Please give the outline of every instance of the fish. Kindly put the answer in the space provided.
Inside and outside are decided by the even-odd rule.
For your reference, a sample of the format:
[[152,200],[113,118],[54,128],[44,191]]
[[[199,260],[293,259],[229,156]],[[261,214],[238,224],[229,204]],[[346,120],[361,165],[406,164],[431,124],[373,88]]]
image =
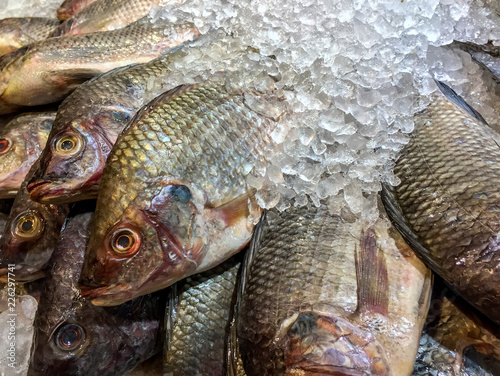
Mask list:
[[[162,56],[147,63],[117,68],[83,84],[65,99],[59,107],[58,114],[49,138],[49,147],[44,149],[40,162],[41,167],[33,176],[27,187],[32,199],[39,202],[52,204],[72,202],[84,199],[97,198],[99,184],[107,157],[118,136],[128,123],[143,106],[165,91],[179,85],[171,71],[173,66],[189,64],[191,51],[206,42],[207,38],[211,40],[210,46],[214,49],[219,45],[227,45],[234,42],[233,38],[223,35],[208,34],[174,52]],[[232,54],[234,60],[247,52],[243,51]],[[213,65],[215,70],[220,71],[222,67],[219,61]],[[60,146],[64,142],[69,143],[65,151]],[[209,54],[205,46],[204,51]]]
[[500,374],[500,329],[481,314],[477,312],[466,302],[448,288],[440,279],[436,279],[428,317],[421,339],[413,376],[418,376],[438,373],[443,376],[471,375],[480,376],[491,376]]
[[244,262],[235,312],[238,349],[230,350],[234,354],[240,353],[247,376],[286,375],[411,375],[421,332],[427,313],[432,282],[430,270],[417,257],[392,227],[387,227],[388,221],[383,215],[373,224],[366,223],[352,214],[332,215],[324,202],[318,207],[310,204],[299,207],[293,206],[282,212],[272,209],[264,214],[256,230]]
[[163,321],[165,312],[166,300],[164,293],[141,297],[116,307],[109,308],[97,307],[81,297],[77,284],[83,263],[85,247],[88,240],[88,227],[93,212],[85,212],[82,207],[77,213],[71,213],[51,259],[51,265],[41,287],[41,295],[34,324],[35,330],[33,349],[28,372],[29,376],[56,375],[121,376],[143,361],[161,351],[163,340]]
[[26,113],[19,115],[12,120],[4,127],[0,128],[0,198],[14,198],[27,173],[31,167],[33,163],[37,160],[45,146],[56,115],[55,110],[50,112],[30,113]]
[[56,9],[57,17],[61,22],[71,17],[79,12],[97,0],[64,0],[64,2]]
[[26,107],[58,102],[66,97],[79,85],[91,78],[117,67],[137,63],[145,63],[165,53],[182,43],[200,35],[198,30],[191,22],[174,25],[151,24],[147,22],[137,22],[127,27],[118,30],[80,35],[71,35],[59,38],[51,38],[28,45],[0,58],[0,114],[10,113]]
[[55,19],[38,17],[25,17],[21,18],[7,18],[0,20],[0,55],[4,55],[24,46],[28,45],[34,42],[48,38],[51,33],[60,25],[59,21]]
[[124,27],[148,15],[149,12],[152,7],[159,6],[162,0],[98,0],[65,21],[50,35],[53,37],[58,37],[66,35],[90,33],[100,31],[107,31],[119,29]]
[[16,281],[23,282],[29,282],[41,278],[45,275],[45,270],[59,238],[60,232],[69,211],[69,204],[60,205],[40,204],[30,199],[26,187],[32,173],[37,167],[37,160],[28,173],[17,194],[10,212],[4,232],[0,240],[0,282],[6,282],[9,264],[14,264]]
[[120,135],[109,156],[100,182],[95,219],[82,275],[82,293],[97,305],[116,305],[135,297],[167,287],[181,279],[216,266],[245,247],[261,214],[254,192],[246,183],[246,176],[258,163],[265,163],[265,156],[272,148],[271,133],[286,110],[280,90],[271,90],[261,93],[253,89],[244,89],[220,76],[213,76],[210,81],[179,86],[160,95],[142,109]]
[[500,135],[491,128],[481,116],[451,89],[442,83],[436,82],[439,89],[433,96],[429,106],[414,117],[415,129],[410,136],[410,141],[401,152],[393,172],[402,183],[395,187],[384,184],[382,197],[387,211],[393,223],[408,243],[431,268],[454,288],[458,294],[497,323],[500,323],[500,186],[495,180],[500,174]]
[[229,325],[236,296],[236,290],[241,260],[238,254],[214,268],[187,278],[173,285],[169,290],[168,308],[166,312],[166,335],[163,374],[177,376],[219,376],[226,375],[226,356]]

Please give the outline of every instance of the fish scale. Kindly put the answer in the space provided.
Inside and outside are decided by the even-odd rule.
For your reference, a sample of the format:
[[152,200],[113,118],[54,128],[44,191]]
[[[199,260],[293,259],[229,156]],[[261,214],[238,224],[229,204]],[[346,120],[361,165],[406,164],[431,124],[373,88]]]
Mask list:
[[398,214],[393,216],[393,221],[408,226],[413,230],[401,230],[407,232],[426,261],[466,299],[494,320],[500,323],[500,253],[498,249],[500,229],[500,193],[498,181],[500,174],[500,136],[480,119],[472,116],[447,98],[443,93],[437,93],[427,108],[415,117],[415,130],[411,135],[409,144],[402,152],[394,171],[402,183],[394,189],[394,200],[405,219]]

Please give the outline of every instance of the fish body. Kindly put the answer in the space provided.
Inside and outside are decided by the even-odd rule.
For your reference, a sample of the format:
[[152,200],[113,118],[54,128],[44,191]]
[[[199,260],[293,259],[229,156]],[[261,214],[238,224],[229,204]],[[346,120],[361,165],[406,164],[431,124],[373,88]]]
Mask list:
[[429,271],[402,240],[394,229],[387,229],[387,220],[379,219],[375,225],[369,227],[358,221],[330,215],[325,205],[292,207],[281,213],[274,210],[269,211],[258,226],[244,262],[242,288],[238,298],[236,317],[239,348],[247,375],[409,375],[412,371],[421,330],[425,320],[429,301],[431,280]]
[[0,56],[11,52],[26,45],[48,38],[51,33],[59,26],[59,21],[55,19],[36,17],[28,17],[24,18],[7,18],[0,20]]
[[16,281],[25,282],[35,280],[44,276],[44,270],[47,266],[58,239],[62,227],[69,210],[69,205],[40,204],[30,199],[26,187],[31,175],[32,171],[36,170],[38,161],[34,163],[22,184],[17,194],[10,212],[4,232],[0,240],[0,282],[6,281],[8,264],[15,264]]
[[486,124],[483,119],[450,89],[440,84],[443,91],[436,94],[429,106],[415,117],[415,129],[396,163],[394,173],[401,180],[401,184],[393,188],[385,186],[384,191],[384,203],[391,219],[406,240],[431,268],[450,284],[461,296],[496,322],[500,324],[500,251],[499,247],[500,231],[500,186],[496,180],[500,175],[500,136]]
[[[250,240],[252,230],[261,213],[251,190],[246,183],[246,176],[255,165],[264,163],[266,150],[271,147],[270,135],[276,124],[266,111],[256,112],[252,107],[257,102],[263,107],[273,108],[273,92],[262,95],[257,92],[227,85],[224,79],[218,80],[178,87],[159,96],[141,110],[120,136],[109,155],[100,184],[95,221],[82,276],[86,295],[94,298],[94,304],[113,305],[143,294],[164,288],[187,276],[213,267],[243,248]],[[278,93],[275,100],[282,100]]]
[[500,374],[500,329],[482,315],[476,312],[464,301],[441,282],[435,285],[428,318],[421,340],[414,371],[413,376],[426,375],[433,371],[445,376],[470,375],[487,376]]
[[[74,201],[90,198],[96,198],[100,180],[107,157],[118,136],[138,110],[165,90],[164,85],[148,85],[153,81],[157,82],[166,78],[170,73],[168,56],[163,56],[148,63],[128,67],[118,68],[81,85],[60,105],[54,127],[49,137],[49,146],[43,152],[41,159],[41,168],[34,175],[28,186],[31,197],[39,202],[48,203],[57,203]],[[71,148],[61,146],[65,141],[70,142]]]
[[169,308],[166,314],[166,327],[171,329],[167,332],[164,358],[164,374],[175,376],[226,376],[226,369],[225,365],[229,324],[236,295],[237,280],[240,264],[238,255],[212,269],[189,277],[182,281],[176,283],[170,290]]
[[78,375],[101,376],[122,375],[141,362],[160,351],[162,342],[162,322],[165,310],[165,298],[159,295],[142,297],[117,307],[108,308],[96,307],[81,297],[77,285],[84,257],[84,252],[88,237],[87,229],[92,213],[81,213],[70,217],[62,233],[51,261],[51,266],[41,287],[41,295],[34,326],[36,332],[28,375]]
[[23,107],[52,103],[62,100],[79,85],[92,77],[120,66],[150,61],[183,42],[200,35],[194,24],[168,25],[152,25],[147,22],[137,22],[124,29],[106,32],[100,32],[84,35],[72,35],[59,38],[52,38],[32,44],[0,57],[0,114],[13,112]]
[[0,130],[0,198],[13,198],[16,194],[31,166],[38,158],[44,148],[56,114],[55,112],[45,112],[41,113],[26,113],[16,117]]
[[61,36],[65,35],[90,33],[100,31],[108,31],[122,28],[146,16],[151,8],[160,4],[161,0],[98,0],[65,21],[53,32],[51,36]]
[[66,0],[57,8],[57,18],[62,21],[66,20],[79,12],[97,0]]

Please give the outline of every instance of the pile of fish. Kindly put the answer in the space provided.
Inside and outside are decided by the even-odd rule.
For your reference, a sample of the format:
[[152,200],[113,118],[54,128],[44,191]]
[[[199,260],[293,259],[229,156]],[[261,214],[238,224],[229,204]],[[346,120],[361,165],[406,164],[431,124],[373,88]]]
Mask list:
[[[384,185],[372,208],[379,218],[371,222],[339,204],[335,212],[331,204],[293,201],[286,210],[262,209],[248,178],[252,172],[265,166],[276,147],[275,132],[289,111],[286,89],[273,85],[277,78],[270,75],[259,84],[238,81],[238,67],[216,66],[210,74],[185,83],[174,71],[177,64],[193,64],[190,54],[202,39],[214,46],[237,43],[236,37],[214,29],[203,35],[193,23],[150,18],[151,10],[163,7],[165,0],[66,0],[57,11],[58,20],[30,18],[0,20],[0,229],[0,282],[38,298],[31,352],[23,354],[29,361],[28,375],[123,375],[128,373],[177,376],[246,375],[500,375],[500,172],[500,135],[453,90],[438,80],[429,105],[414,117],[415,129],[394,166],[399,186]],[[499,53],[493,46],[460,45],[462,49],[494,59]],[[250,46],[243,46],[236,55],[273,61]],[[6,368],[14,374],[22,354],[17,354],[18,360]]]

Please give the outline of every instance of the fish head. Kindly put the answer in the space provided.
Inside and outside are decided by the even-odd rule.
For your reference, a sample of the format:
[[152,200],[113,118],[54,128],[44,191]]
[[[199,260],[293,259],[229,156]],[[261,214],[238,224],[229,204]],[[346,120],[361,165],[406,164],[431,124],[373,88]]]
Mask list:
[[40,115],[39,117],[21,116],[14,119],[0,132],[0,198],[11,198],[15,196],[31,166],[38,157],[44,147],[53,122],[53,117]]
[[51,205],[42,205],[32,202],[28,197],[26,192],[25,202],[15,202],[5,228],[4,234],[0,241],[0,281],[6,282],[9,265],[14,265],[16,281],[27,282],[43,277],[43,270],[46,266],[52,253],[68,210],[69,209]]
[[284,351],[284,363],[286,370],[285,375],[350,375],[354,376],[371,375],[388,375],[392,374],[382,346],[372,334],[340,316],[313,312],[300,312],[284,322],[282,326],[280,342]]
[[7,54],[15,50],[15,46],[20,46],[26,38],[25,37],[22,32],[22,26],[28,24],[29,20],[28,18],[8,18],[0,20],[0,56]]
[[50,135],[47,145],[42,154],[40,161],[40,167],[34,174],[27,187],[32,199],[39,202],[53,204],[77,201],[97,197],[98,183],[101,177],[107,157],[121,130],[133,115],[132,110],[121,106],[107,107],[99,108],[95,111],[76,118],[69,122],[67,126]]
[[200,231],[200,214],[192,199],[191,190],[185,185],[172,185],[162,187],[148,204],[141,207],[131,204],[112,226],[108,230],[100,231],[99,216],[99,205],[96,212],[96,220],[89,244],[82,274],[82,294],[91,299],[95,305],[117,305],[136,297],[164,288],[195,272],[203,256],[203,240]]
[[84,299],[80,298],[63,310],[52,305],[43,307],[37,314],[33,350],[28,375],[95,375],[122,374],[129,370],[140,361],[148,357],[158,347],[159,339],[160,318],[159,309],[151,304],[133,301],[123,306],[106,308],[97,307]]
[[0,57],[0,114],[5,114],[14,112],[23,106],[11,102],[9,98],[9,93],[11,90],[11,81],[17,72],[24,63],[25,57],[31,47],[25,46],[11,52]]

